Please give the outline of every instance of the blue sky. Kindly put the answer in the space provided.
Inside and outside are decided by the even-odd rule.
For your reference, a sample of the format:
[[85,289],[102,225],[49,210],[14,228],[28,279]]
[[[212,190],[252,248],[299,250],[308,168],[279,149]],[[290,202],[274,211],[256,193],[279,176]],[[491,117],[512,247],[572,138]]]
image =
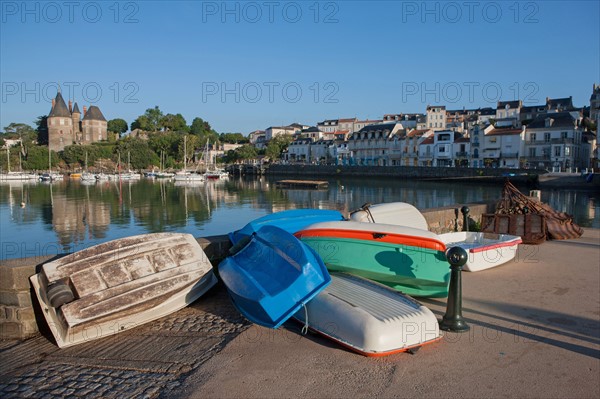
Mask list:
[[522,99],[527,105],[543,104],[546,97],[572,97],[576,106],[588,105],[593,83],[600,83],[600,1],[397,1],[254,1],[232,2],[210,1],[103,1],[41,2],[1,1],[0,62],[1,97],[0,128],[17,121],[32,124],[37,116],[47,114],[59,83],[63,94],[82,105],[98,105],[107,119],[122,118],[130,123],[148,108],[158,105],[164,113],[182,113],[189,124],[196,115],[208,121],[219,132],[248,132],[294,122],[314,125],[320,120],[346,117],[381,118],[385,113],[423,112],[428,104],[441,104],[451,108],[495,106],[498,100]]

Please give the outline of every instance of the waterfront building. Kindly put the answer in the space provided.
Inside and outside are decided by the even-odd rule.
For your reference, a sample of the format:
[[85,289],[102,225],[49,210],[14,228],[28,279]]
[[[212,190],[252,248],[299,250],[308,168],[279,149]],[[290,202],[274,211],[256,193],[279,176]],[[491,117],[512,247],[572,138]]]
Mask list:
[[525,128],[514,128],[510,127],[504,128],[493,128],[489,130],[484,134],[482,150],[483,166],[488,167],[519,168],[519,159],[523,150],[523,139],[525,135]]
[[311,150],[310,163],[319,164],[330,164],[336,157],[336,148],[334,140],[329,140],[321,139],[311,144]]
[[358,120],[356,117],[354,118],[350,118],[338,119],[338,125],[336,130],[338,131],[342,130],[346,130],[352,133],[355,131],[355,125]]
[[432,106],[428,105],[426,109],[426,123],[427,129],[431,129],[435,131],[442,130],[446,129],[447,116],[446,115],[446,106]]
[[267,142],[278,136],[287,135],[293,135],[297,132],[301,131],[303,129],[298,129],[298,127],[290,126],[272,126],[265,129],[265,141]]
[[402,148],[402,153],[401,166],[419,166],[419,146],[429,137],[433,136],[433,130],[429,129],[413,129],[406,134],[403,139],[404,144]]
[[250,144],[254,144],[260,139],[258,138],[262,137],[264,141],[265,133],[265,131],[263,130],[256,130],[248,134]]
[[402,123],[403,129],[417,129],[417,126],[419,118],[426,117],[422,114],[404,114],[387,114],[383,116],[383,122],[397,122]]
[[498,101],[496,111],[495,121],[494,125],[497,127],[511,127],[515,128],[519,127],[521,123],[520,116],[520,111],[522,107],[522,100],[517,100],[515,101]]
[[454,166],[469,167],[470,161],[469,157],[470,153],[470,140],[468,136],[461,135],[456,138],[453,144]]
[[295,136],[298,138],[305,138],[303,139],[309,138],[313,140],[314,141],[321,139],[323,136],[323,132],[321,131],[316,127],[309,127],[305,129],[304,129]]
[[[449,130],[441,130],[439,131],[434,131],[433,138],[434,139],[433,146],[433,166],[441,166],[445,167],[454,166],[455,162],[455,144],[459,138],[464,137],[459,133]],[[462,145],[466,145],[464,141]],[[465,151],[467,150],[463,147]]]
[[288,147],[287,152],[284,157],[284,160],[291,163],[305,163],[310,162],[311,158],[311,145],[315,140],[312,138],[298,138],[290,143]]
[[334,119],[330,120],[326,120],[317,124],[317,128],[322,132],[328,133],[332,133],[338,130],[338,121],[337,119]]
[[374,125],[367,125],[357,132],[350,134],[348,141],[348,148],[351,154],[351,162],[360,165],[389,166],[392,165],[390,156],[393,150],[396,151],[398,148],[391,149],[390,144],[398,131],[402,129],[402,125],[398,123],[382,123]]
[[47,119],[49,146],[51,150],[58,151],[62,151],[67,146],[75,144],[89,144],[107,139],[107,121],[100,110],[97,106],[83,107],[83,115],[80,110],[76,102],[74,105],[69,99],[68,107],[64,100],[60,91],[58,91],[56,97],[52,101],[52,107]]
[[434,134],[432,134],[424,139],[419,146],[419,156],[418,160],[419,166],[428,166],[426,167],[434,166],[433,162]]
[[524,137],[523,156],[520,163],[525,167],[553,169],[558,170],[568,170],[585,167],[588,162],[583,162],[582,155],[587,151],[582,151],[582,129],[580,125],[580,119],[575,119],[570,112],[560,112],[541,115],[527,125]]
[[368,126],[378,124],[380,124],[384,121],[380,120],[373,120],[365,119],[367,120],[362,120],[356,121],[354,125],[354,129],[353,133],[359,131],[365,127]]
[[547,111],[546,105],[534,105],[532,106],[522,106],[520,113],[520,123],[526,125],[541,115],[545,115]]

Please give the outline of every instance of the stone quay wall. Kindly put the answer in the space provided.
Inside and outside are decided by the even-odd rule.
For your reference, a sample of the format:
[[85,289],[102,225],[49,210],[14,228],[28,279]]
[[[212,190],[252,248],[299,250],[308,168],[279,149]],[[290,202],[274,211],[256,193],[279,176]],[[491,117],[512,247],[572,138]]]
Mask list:
[[[39,334],[38,323],[45,323],[45,321],[28,278],[38,272],[43,264],[57,258],[57,256],[40,256],[18,259],[2,260],[0,264],[0,339],[25,339]],[[455,209],[460,209],[462,205],[431,209],[422,211],[431,231],[439,234],[454,231],[457,226],[460,231],[463,225],[463,216],[460,212],[456,219]],[[197,239],[213,265],[216,266],[227,254],[231,244],[226,235],[222,235]],[[480,222],[482,213],[494,212],[495,203],[479,203],[477,204],[465,204],[470,208],[469,217],[470,223]]]
[[392,177],[412,179],[429,179],[433,180],[444,179],[472,179],[476,178],[484,180],[501,181],[508,176],[510,180],[537,181],[537,176],[542,171],[536,171],[521,169],[491,168],[468,168],[446,167],[390,166],[346,166],[324,165],[283,165],[275,164],[269,166],[266,172],[269,175],[328,177],[342,176],[347,177]]

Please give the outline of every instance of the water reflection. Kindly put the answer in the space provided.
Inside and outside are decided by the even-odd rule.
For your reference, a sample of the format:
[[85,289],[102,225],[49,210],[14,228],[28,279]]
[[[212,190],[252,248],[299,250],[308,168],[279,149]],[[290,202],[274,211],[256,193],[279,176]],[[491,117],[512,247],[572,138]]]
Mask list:
[[[249,221],[266,214],[287,209],[305,208],[335,209],[346,212],[356,209],[366,202],[375,203],[398,201],[408,202],[422,209],[483,201],[493,201],[499,198],[502,187],[383,179],[331,179],[327,190],[279,189],[274,186],[275,179],[263,177],[259,179],[235,179],[191,185],[179,185],[167,180],[145,180],[126,182],[105,181],[91,184],[74,180],[52,183],[4,182],[0,185],[0,227],[1,259],[54,254],[74,251],[109,240],[143,233],[167,231],[187,232],[197,236],[223,234],[241,227]],[[542,192],[542,200],[557,209],[574,215],[577,222],[583,226],[600,228],[600,203],[597,192],[548,190]]]

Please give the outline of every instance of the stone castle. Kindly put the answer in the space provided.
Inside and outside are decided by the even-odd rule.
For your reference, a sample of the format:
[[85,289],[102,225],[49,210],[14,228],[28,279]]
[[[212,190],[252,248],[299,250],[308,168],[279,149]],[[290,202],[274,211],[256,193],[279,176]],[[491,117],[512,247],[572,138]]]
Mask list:
[[63,151],[66,146],[77,144],[83,144],[85,145],[107,139],[107,121],[100,110],[97,106],[83,107],[83,115],[80,111],[77,103],[73,104],[69,99],[68,107],[59,91],[56,96],[52,101],[52,107],[47,120],[49,146],[51,150],[58,151]]

